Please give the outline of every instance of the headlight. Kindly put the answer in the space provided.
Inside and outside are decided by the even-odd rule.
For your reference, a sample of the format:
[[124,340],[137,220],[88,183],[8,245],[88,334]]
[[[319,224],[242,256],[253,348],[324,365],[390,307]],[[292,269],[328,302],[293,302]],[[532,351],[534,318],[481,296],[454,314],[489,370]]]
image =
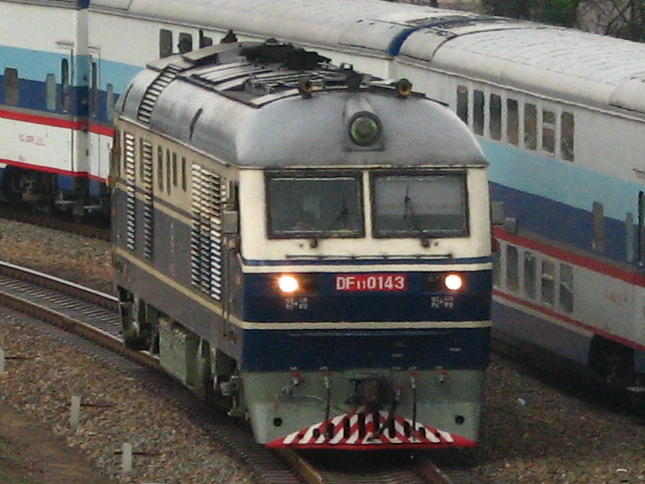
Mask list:
[[444,282],[447,289],[452,291],[456,291],[460,290],[463,286],[464,282],[462,276],[453,273],[446,275]]
[[292,275],[281,275],[278,279],[278,286],[282,292],[290,294],[297,291],[300,286],[298,279]]
[[442,273],[431,273],[426,275],[425,285],[424,289],[429,292],[434,293],[439,293],[447,291],[456,292],[463,290],[467,281],[464,276],[458,273],[452,272],[444,272]]

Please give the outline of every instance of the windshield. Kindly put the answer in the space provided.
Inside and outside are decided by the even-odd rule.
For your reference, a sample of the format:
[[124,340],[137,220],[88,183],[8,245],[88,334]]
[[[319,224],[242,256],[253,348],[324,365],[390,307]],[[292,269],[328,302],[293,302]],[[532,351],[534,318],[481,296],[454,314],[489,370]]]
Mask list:
[[273,176],[268,179],[269,236],[277,238],[300,237],[363,237],[362,200],[359,175],[356,176],[331,176],[299,177]]
[[466,237],[468,232],[467,217],[467,207],[465,175],[449,174],[415,175],[395,175],[375,176],[373,180],[374,198],[374,236],[379,237]]

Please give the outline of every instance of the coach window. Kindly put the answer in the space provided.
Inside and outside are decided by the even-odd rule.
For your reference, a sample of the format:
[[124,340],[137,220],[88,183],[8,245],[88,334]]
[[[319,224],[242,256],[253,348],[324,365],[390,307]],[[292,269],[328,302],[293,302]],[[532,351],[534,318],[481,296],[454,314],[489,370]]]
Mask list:
[[375,175],[372,180],[373,198],[373,224],[375,237],[394,237],[419,238],[425,243],[429,237],[463,237],[468,236],[466,182],[464,174],[445,174]]
[[493,263],[492,272],[492,282],[494,287],[499,287],[501,284],[501,278],[502,258],[501,256],[502,252],[500,247],[496,250],[492,250],[492,265]]
[[625,221],[626,233],[625,237],[626,251],[626,259],[628,262],[632,262],[635,260],[636,252],[635,253],[637,239],[636,236],[636,229],[634,217],[634,214],[628,212],[625,216]]
[[364,236],[364,226],[363,222],[361,180],[360,175],[345,175],[331,176],[327,174],[305,177],[278,173],[267,175],[268,230],[270,238],[302,238],[359,237]]
[[573,312],[574,307],[573,296],[574,291],[573,270],[572,266],[561,262],[560,267],[559,292],[559,304],[561,309],[566,312],[569,313]]
[[199,48],[202,48],[207,47],[213,45],[213,38],[209,37],[204,34],[203,30],[199,29]]
[[468,125],[469,121],[469,108],[468,101],[469,95],[467,86],[460,85],[457,89],[457,113],[459,117],[464,123]]
[[48,74],[46,77],[46,104],[47,110],[52,111],[56,110],[57,104],[57,88],[56,79],[54,74]]
[[71,93],[70,72],[69,63],[68,59],[61,59],[61,76],[62,98],[61,108],[64,113],[69,112],[71,105]]
[[572,113],[568,112],[563,112],[561,115],[561,136],[560,140],[561,146],[561,155],[564,160],[569,161],[574,161],[574,117]]
[[489,100],[489,109],[490,137],[495,140],[501,140],[502,122],[502,104],[501,97],[496,94],[491,94]]
[[555,124],[556,120],[554,112],[549,110],[543,110],[542,115],[542,151],[553,154],[555,153],[555,136],[556,128]]
[[518,145],[519,141],[519,113],[518,100],[508,98],[506,105],[507,109],[506,130],[507,141],[511,144]]
[[543,260],[541,266],[541,301],[546,304],[553,305],[555,298],[555,276],[556,266],[554,262],[549,260]]
[[99,113],[99,88],[98,81],[98,67],[96,62],[92,62],[91,67],[90,105],[90,116],[97,117]]
[[474,104],[473,109],[473,129],[475,133],[479,135],[483,135],[484,133],[485,116],[484,112],[485,98],[484,92],[480,90],[475,90],[473,100]]
[[524,109],[524,147],[531,150],[537,150],[537,109],[534,104],[526,103]]
[[160,29],[159,36],[159,56],[163,58],[172,55],[173,51],[173,35],[172,31],[165,29]]
[[180,33],[179,38],[178,49],[181,54],[189,52],[193,50],[193,46],[192,35],[187,33]]
[[524,255],[524,292],[526,296],[532,299],[535,299],[536,293],[536,260],[534,254],[530,251],[526,251]]
[[115,101],[114,89],[112,84],[107,84],[106,89],[106,103],[107,117],[109,121],[113,121]]
[[519,269],[518,264],[519,260],[517,247],[512,245],[508,245],[506,249],[506,285],[509,290],[514,291],[518,291],[519,285]]
[[598,202],[593,202],[592,211],[592,248],[597,251],[603,251],[605,247],[604,218],[604,208],[602,203]]
[[12,105],[14,106],[19,104],[19,82],[18,73],[17,69],[11,68],[5,68],[4,74],[5,86],[5,103],[8,105]]

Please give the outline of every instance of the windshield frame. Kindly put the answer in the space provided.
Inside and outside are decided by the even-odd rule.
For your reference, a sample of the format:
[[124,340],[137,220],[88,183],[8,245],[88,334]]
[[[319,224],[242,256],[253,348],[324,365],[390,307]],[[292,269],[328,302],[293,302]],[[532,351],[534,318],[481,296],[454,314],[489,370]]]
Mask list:
[[[370,172],[370,197],[372,224],[372,237],[376,239],[393,238],[419,238],[423,240],[442,238],[466,238],[470,236],[470,217],[467,175],[466,169],[457,169],[445,170],[432,169],[428,170],[379,170]],[[458,178],[461,183],[461,202],[463,210],[464,223],[461,228],[451,230],[447,229],[435,230],[424,229],[416,231],[410,230],[381,229],[377,221],[378,213],[378,202],[376,197],[377,179],[388,177],[412,178],[417,177],[424,178],[445,177]],[[407,196],[401,200],[404,207],[407,201]],[[412,211],[411,215],[413,218],[417,216]]]
[[[345,238],[365,238],[365,223],[363,185],[363,172],[358,170],[348,170],[344,171],[334,170],[282,170],[278,171],[265,171],[265,197],[266,233],[268,239],[322,239]],[[355,200],[348,202],[354,205],[356,213],[351,215],[356,217],[356,226],[351,229],[343,230],[335,229],[334,225],[343,217],[348,214],[341,210],[337,218],[332,221],[329,228],[325,230],[288,230],[275,228],[272,211],[273,206],[272,197],[272,183],[278,179],[291,180],[305,180],[328,179],[349,180],[353,183],[354,189],[352,195],[356,196]]]

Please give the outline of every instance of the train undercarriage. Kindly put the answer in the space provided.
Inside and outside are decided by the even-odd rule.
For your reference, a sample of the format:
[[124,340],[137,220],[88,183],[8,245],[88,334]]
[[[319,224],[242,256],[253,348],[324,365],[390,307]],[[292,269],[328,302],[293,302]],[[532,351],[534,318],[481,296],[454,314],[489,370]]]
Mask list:
[[294,368],[270,372],[256,372],[240,371],[235,360],[180,324],[121,287],[119,291],[124,344],[131,349],[148,351],[159,356],[161,367],[181,383],[200,396],[216,402],[233,416],[250,422],[257,440],[270,447],[370,450],[388,448],[432,448],[475,447],[476,441],[455,431],[462,426],[465,433],[471,433],[478,424],[480,408],[463,395],[454,402],[433,400],[437,394],[449,387],[446,382],[458,382],[471,388],[482,375],[449,373],[439,369],[393,373],[390,369],[324,371],[320,370],[300,371]]
[[109,217],[109,191],[103,187],[98,188],[98,195],[91,194],[90,183],[87,178],[79,177],[66,177],[65,186],[62,186],[60,175],[13,166],[6,166],[2,172],[2,179],[0,183],[0,199],[9,206],[13,208],[25,208],[35,212],[50,215],[60,215],[70,217],[77,221],[83,221],[98,217]]

